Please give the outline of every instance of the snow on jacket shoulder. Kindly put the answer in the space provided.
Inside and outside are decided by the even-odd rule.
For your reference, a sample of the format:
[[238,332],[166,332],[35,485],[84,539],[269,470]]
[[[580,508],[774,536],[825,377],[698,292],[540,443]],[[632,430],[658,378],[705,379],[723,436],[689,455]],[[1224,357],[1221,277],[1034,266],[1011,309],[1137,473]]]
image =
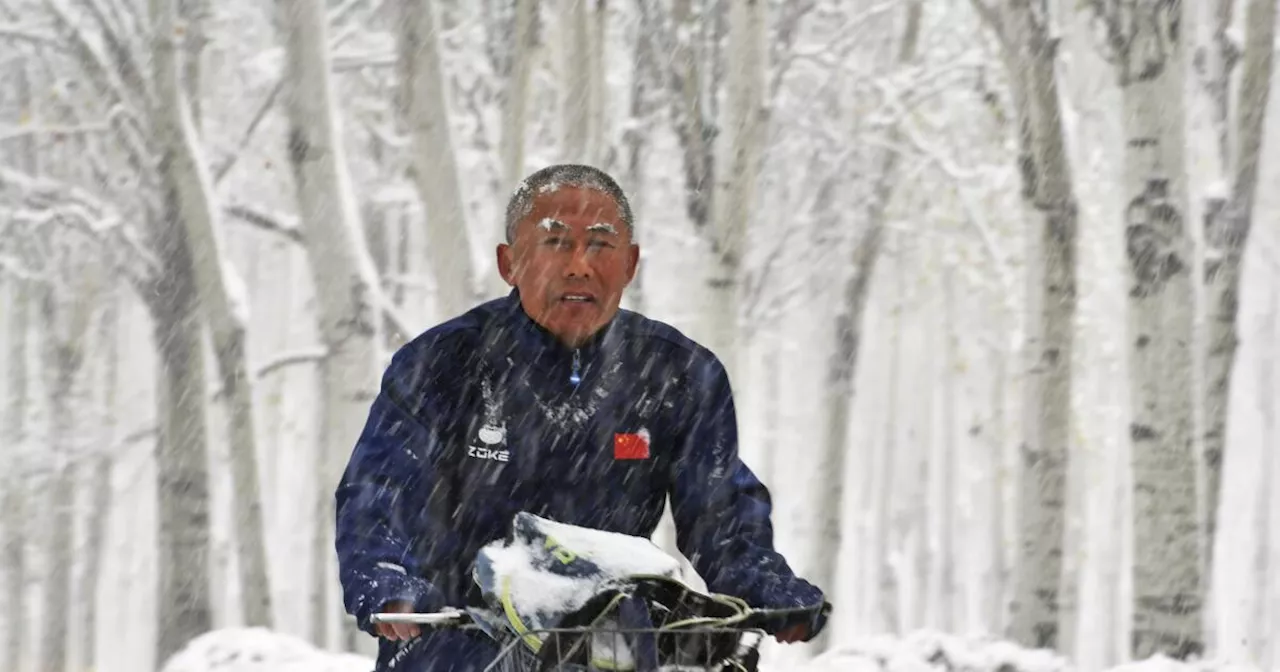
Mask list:
[[[758,607],[821,606],[822,592],[797,576],[773,548],[770,493],[738,457],[735,410],[727,373],[714,355],[670,326],[624,310],[590,342],[574,350],[563,345],[526,316],[514,291],[426,332],[396,352],[337,490],[336,546],[346,609],[371,633],[370,616],[391,600],[410,600],[419,612],[476,602],[477,596],[470,572],[478,548],[504,536],[515,513],[525,511],[560,522],[650,538],[671,495],[679,547],[714,592],[737,596]],[[379,665],[394,653],[394,645],[384,642]],[[438,633],[422,637],[443,640],[454,635]]]

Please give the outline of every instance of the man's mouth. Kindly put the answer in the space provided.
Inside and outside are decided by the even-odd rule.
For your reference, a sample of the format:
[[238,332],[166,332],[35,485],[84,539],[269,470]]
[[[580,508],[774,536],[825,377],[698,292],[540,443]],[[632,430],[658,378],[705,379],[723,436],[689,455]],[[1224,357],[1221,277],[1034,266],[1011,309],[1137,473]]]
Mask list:
[[568,303],[595,303],[595,298],[593,295],[585,293],[567,293],[562,295],[560,301]]

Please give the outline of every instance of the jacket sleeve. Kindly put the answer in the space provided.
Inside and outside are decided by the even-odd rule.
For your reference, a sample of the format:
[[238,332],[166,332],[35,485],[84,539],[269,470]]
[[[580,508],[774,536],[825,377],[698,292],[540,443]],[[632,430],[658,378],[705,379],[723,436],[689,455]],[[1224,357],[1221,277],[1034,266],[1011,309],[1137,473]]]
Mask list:
[[400,352],[383,378],[382,386],[336,490],[336,527],[335,540],[345,609],[356,618],[360,628],[373,634],[377,630],[368,619],[390,601],[403,600],[413,604],[416,612],[435,611],[446,606],[441,592],[423,577],[419,560],[413,553],[415,530],[434,485],[435,471],[431,465],[435,434],[422,419],[405,408],[406,382],[402,372],[407,367]]
[[[671,496],[678,546],[706,582],[712,592],[736,596],[757,608],[822,610],[825,604],[822,590],[795,575],[783,556],[774,549],[770,493],[738,456],[735,408],[727,374],[716,357],[709,355],[692,372],[691,400],[680,439],[681,448],[674,467]],[[811,630],[816,634],[822,623],[811,623]]]

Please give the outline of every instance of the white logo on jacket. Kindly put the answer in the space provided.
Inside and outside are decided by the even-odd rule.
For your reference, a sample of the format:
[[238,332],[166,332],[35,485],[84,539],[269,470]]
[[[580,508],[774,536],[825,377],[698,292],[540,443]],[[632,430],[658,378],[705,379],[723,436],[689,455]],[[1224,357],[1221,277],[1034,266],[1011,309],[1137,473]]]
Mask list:
[[482,445],[469,445],[468,456],[475,458],[508,463],[510,456],[509,450],[505,448],[506,438],[506,430],[505,425],[500,418],[500,402],[496,399],[489,381],[484,380],[481,387],[484,404],[484,421],[477,433],[477,437]]

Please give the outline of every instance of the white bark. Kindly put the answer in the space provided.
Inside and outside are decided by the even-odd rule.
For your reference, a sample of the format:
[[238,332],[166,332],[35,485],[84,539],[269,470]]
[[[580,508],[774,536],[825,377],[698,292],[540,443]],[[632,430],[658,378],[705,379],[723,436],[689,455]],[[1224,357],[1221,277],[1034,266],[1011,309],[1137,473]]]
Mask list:
[[1024,352],[1028,369],[1023,396],[1021,470],[1018,476],[1018,549],[1006,636],[1024,645],[1052,647],[1058,645],[1060,591],[1076,589],[1061,584],[1067,466],[1071,408],[1071,365],[1075,307],[1075,253],[1077,230],[1077,211],[1062,122],[1054,50],[1044,6],[1021,0],[1011,2],[1007,13],[997,14],[978,0],[974,2],[1000,39],[1003,59],[1011,81],[1017,117],[1022,196],[1031,220],[1027,274],[1027,337]]
[[[813,580],[821,589],[835,591],[843,524],[839,502],[843,502],[846,456],[849,451],[849,415],[854,396],[855,371],[862,338],[862,325],[870,284],[883,240],[886,215],[897,180],[897,168],[900,156],[896,150],[885,150],[879,157],[874,195],[865,212],[865,231],[853,250],[850,269],[843,286],[842,303],[836,321],[835,348],[830,359],[823,397],[826,432],[824,439],[821,477],[817,485],[820,519],[812,553],[815,563]],[[919,37],[921,2],[914,1],[907,4],[903,37],[899,53],[899,63],[907,63],[914,59]],[[715,210],[722,216],[740,217],[737,227],[750,215],[742,201],[744,193],[727,188],[717,194],[717,203],[733,201],[735,207]],[[816,646],[819,651],[830,643],[825,632]],[[721,227],[732,227],[733,222],[722,222]],[[892,140],[887,144],[892,147],[898,144]]]
[[510,59],[511,69],[502,104],[502,135],[500,148],[504,182],[502,186],[503,194],[509,193],[524,176],[526,114],[530,76],[532,68],[536,34],[534,29],[539,0],[515,0],[514,42]]
[[158,574],[156,660],[165,661],[195,637],[212,627],[212,610],[209,581],[210,551],[208,448],[203,351],[200,345],[200,324],[195,283],[185,232],[178,222],[177,205],[169,201],[153,226],[153,247],[161,265],[162,282],[156,282],[157,295],[149,298],[159,356],[157,390],[159,425],[156,458],[158,485]]
[[1005,632],[1006,625],[1005,617],[1008,606],[1009,569],[1006,560],[1006,523],[1007,517],[1005,495],[1009,478],[1005,457],[1008,441],[1006,437],[1008,386],[1009,352],[1002,347],[1003,343],[998,338],[991,354],[994,360],[990,428],[988,435],[987,461],[990,486],[987,495],[990,555],[984,613],[989,633]]
[[958,555],[955,540],[956,529],[959,523],[958,509],[960,504],[956,496],[957,465],[964,463],[958,454],[960,443],[958,434],[963,431],[958,422],[957,411],[960,368],[956,311],[955,272],[944,251],[942,255],[943,275],[943,374],[942,378],[943,396],[942,420],[943,438],[938,447],[937,497],[940,507],[938,521],[939,566],[935,567],[932,578],[939,583],[934,591],[937,600],[938,626],[945,632],[958,632],[961,612],[957,572]]
[[892,560],[898,550],[890,544],[901,539],[893,529],[897,516],[895,493],[898,476],[900,422],[899,418],[900,396],[899,389],[902,376],[902,354],[903,314],[905,310],[904,263],[900,258],[893,261],[894,299],[891,321],[889,367],[887,375],[886,405],[882,456],[875,486],[875,540],[872,545],[878,553],[874,575],[877,579],[871,607],[874,611],[870,621],[879,632],[902,633],[904,628],[899,602],[901,593],[900,578]]
[[710,225],[712,208],[714,160],[711,145],[711,124],[703,102],[703,88],[706,83],[700,46],[694,39],[701,27],[700,18],[693,13],[692,0],[673,0],[672,17],[675,33],[670,45],[671,52],[672,108],[675,130],[681,146],[687,212],[691,221],[700,228]]
[[1213,577],[1213,562],[1231,386],[1238,341],[1237,323],[1243,258],[1252,222],[1262,148],[1263,124],[1267,113],[1274,56],[1273,51],[1278,0],[1249,0],[1245,19],[1246,35],[1243,58],[1244,69],[1233,106],[1229,94],[1234,57],[1229,36],[1232,2],[1206,3],[1205,7],[1216,6],[1213,16],[1214,49],[1209,50],[1206,86],[1213,97],[1212,114],[1219,156],[1215,163],[1222,167],[1221,183],[1230,185],[1229,192],[1211,195],[1205,205],[1204,238],[1207,246],[1205,272],[1208,328],[1205,358],[1205,418],[1204,453],[1206,472],[1205,577]]
[[[82,669],[92,670],[99,669],[96,641],[99,606],[97,598],[105,552],[104,543],[113,502],[111,476],[114,456],[107,450],[99,449],[89,453],[89,510],[85,521],[84,564],[78,593],[80,597],[81,625],[79,632]],[[102,430],[100,434],[106,446],[117,445],[116,427],[120,409],[118,402],[119,361],[118,352],[120,299],[117,292],[108,289],[109,295],[104,299],[106,303],[97,334],[97,343],[106,348],[102,364],[104,370],[100,381]]]
[[567,162],[594,164],[595,147],[591,147],[593,115],[593,69],[592,28],[590,0],[559,0],[558,18],[560,70],[561,144],[561,159]]
[[3,499],[0,503],[0,518],[4,532],[3,560],[5,609],[4,619],[3,668],[9,670],[21,670],[27,630],[27,605],[25,591],[28,581],[26,557],[29,488],[25,477],[31,462],[26,455],[28,369],[28,343],[30,304],[29,290],[25,282],[14,279],[6,284],[6,361],[7,377],[2,429],[8,448],[8,466],[3,483]]
[[[1062,648],[1060,627],[1071,612],[1060,613],[1060,606],[1074,604],[1075,585],[1063,582],[1066,480],[1070,432],[1072,371],[1071,366],[1076,299],[1075,260],[1077,217],[1055,68],[1055,46],[1042,5],[1019,0],[999,14],[977,1],[973,2],[1000,41],[1001,57],[1010,80],[1015,111],[1024,216],[1028,218],[1025,315],[1026,331],[1022,346],[1020,467],[1014,470],[1016,545],[1011,577],[1006,576],[1003,538],[1006,519],[1002,494],[993,501],[993,551],[997,556],[995,608],[1002,607],[1007,594],[1008,614],[992,618],[993,624],[1022,645]],[[1003,398],[1006,375],[1001,372],[996,393]],[[994,463],[1004,472],[1003,457]]]
[[[242,283],[227,261],[225,247],[219,236],[217,218],[220,211],[214,199],[212,181],[202,155],[175,56],[177,51],[172,40],[161,37],[154,54],[156,90],[160,100],[155,117],[157,134],[164,155],[162,180],[176,206],[178,217],[184,227],[195,274],[197,296],[211,332],[221,391],[230,403],[226,414],[233,479],[237,551],[246,626],[272,626],[271,593],[268,579],[261,492],[257,461],[257,420],[254,405],[254,382],[247,359],[247,309]],[[172,2],[161,0],[157,24],[160,36],[176,36],[177,19]]]
[[1197,467],[1193,444],[1195,397],[1192,343],[1195,317],[1195,295],[1191,270],[1193,245],[1190,233],[1184,155],[1185,145],[1181,35],[1170,27],[1180,18],[1177,3],[1138,1],[1131,22],[1107,17],[1123,103],[1122,115],[1126,142],[1124,191],[1129,293],[1129,355],[1132,396],[1131,438],[1133,442],[1134,510],[1134,615],[1131,655],[1140,660],[1158,652],[1180,658],[1203,650],[1201,538],[1197,496]]
[[721,134],[715,159],[717,174],[709,234],[714,263],[710,272],[705,334],[708,347],[717,354],[732,376],[739,373],[741,265],[745,252],[746,232],[756,208],[756,187],[765,137],[764,121],[766,52],[764,41],[766,3],[762,0],[743,0],[729,6],[729,61],[735,65],[727,74],[725,121],[720,127]]
[[92,318],[92,296],[55,289],[61,282],[50,282],[40,289],[40,339],[41,361],[48,380],[43,386],[47,400],[49,438],[47,494],[49,522],[42,603],[41,646],[42,658],[41,669],[55,672],[68,669],[70,641],[65,613],[72,608],[72,571],[76,555],[73,547],[76,444],[76,410],[81,404],[73,396],[78,374],[85,359],[86,333]]
[[[424,204],[428,255],[435,284],[436,312],[441,321],[457,316],[473,306],[478,296],[468,233],[467,213],[462,193],[458,164],[450,126],[447,87],[439,50],[438,35],[433,14],[435,2],[403,2],[398,23],[399,39],[399,61],[405,87],[403,116],[409,127],[413,145],[413,176]],[[323,50],[315,56],[325,57]]]
[[1262,669],[1275,669],[1277,663],[1275,634],[1280,623],[1280,614],[1276,610],[1277,590],[1280,586],[1280,533],[1280,513],[1276,512],[1280,497],[1275,491],[1280,487],[1280,450],[1275,449],[1278,440],[1276,416],[1277,412],[1277,344],[1280,340],[1280,294],[1273,288],[1270,294],[1263,325],[1260,330],[1258,362],[1256,372],[1258,388],[1257,402],[1262,424],[1260,462],[1258,471],[1257,506],[1258,517],[1253,570],[1256,593],[1250,644],[1254,662]]
[[279,5],[284,21],[287,58],[286,108],[289,120],[289,153],[294,175],[319,314],[321,337],[328,352],[321,371],[323,439],[315,465],[318,484],[315,518],[317,525],[313,549],[313,584],[311,590],[312,638],[317,644],[337,636],[338,601],[330,588],[335,571],[332,548],[333,493],[345,459],[358,437],[379,384],[382,297],[360,224],[341,139],[339,116],[329,73],[324,4],[321,0],[282,0]]
[[[636,3],[640,16],[637,21],[632,62],[632,75],[629,99],[629,120],[622,139],[626,149],[623,188],[627,190],[634,217],[643,222],[646,215],[647,163],[650,150],[653,122],[653,98],[657,75],[654,62],[655,20],[654,11],[649,5],[649,0],[640,0]],[[645,264],[642,263],[627,291],[628,308],[638,312],[645,311]],[[644,232],[640,233],[642,248]]]

